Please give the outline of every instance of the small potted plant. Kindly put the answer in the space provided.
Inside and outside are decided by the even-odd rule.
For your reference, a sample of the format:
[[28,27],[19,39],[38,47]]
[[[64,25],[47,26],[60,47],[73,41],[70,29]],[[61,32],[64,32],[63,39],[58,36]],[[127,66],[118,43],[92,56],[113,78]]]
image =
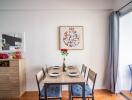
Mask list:
[[69,52],[68,54],[68,49],[64,48],[63,48],[59,51],[61,51],[61,55],[63,56],[63,66],[62,64],[63,68],[63,71],[66,71],[66,66],[65,61],[65,57],[68,56]]

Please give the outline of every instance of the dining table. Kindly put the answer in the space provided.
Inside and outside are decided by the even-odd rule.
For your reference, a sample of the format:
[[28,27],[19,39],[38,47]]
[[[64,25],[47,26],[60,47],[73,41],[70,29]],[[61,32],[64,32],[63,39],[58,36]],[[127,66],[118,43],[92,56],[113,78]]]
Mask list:
[[[83,76],[78,68],[79,67],[73,66],[68,66],[66,67],[66,71],[63,71],[63,67],[59,66],[52,66],[48,68],[48,73],[46,75],[45,80],[44,78],[43,83],[45,86],[45,99],[48,100],[47,93],[48,84],[49,85],[67,85],[71,86],[73,84],[80,84],[82,87],[82,100],[85,100],[85,80]],[[71,93],[70,93],[69,94],[69,100],[71,100]],[[53,73],[58,73],[58,75],[55,75],[54,77]],[[72,73],[76,73],[78,74],[74,76],[73,74],[72,76]],[[69,89],[69,93],[70,91]]]

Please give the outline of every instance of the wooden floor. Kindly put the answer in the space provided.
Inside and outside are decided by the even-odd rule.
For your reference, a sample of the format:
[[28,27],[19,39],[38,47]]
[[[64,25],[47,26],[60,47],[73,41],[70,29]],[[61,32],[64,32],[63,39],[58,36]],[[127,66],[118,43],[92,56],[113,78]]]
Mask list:
[[[122,95],[118,94],[112,94],[109,92],[105,90],[99,90],[101,91],[97,90],[99,91],[95,91],[95,100],[126,100]],[[27,92],[19,99],[0,99],[1,100],[38,100],[38,93],[36,92]],[[68,93],[69,92],[65,91],[61,94],[63,95],[63,99],[61,100],[69,100],[68,97]],[[76,100],[83,100],[81,99],[73,99]]]
[[130,91],[122,91],[122,93],[126,96],[131,100],[132,100],[132,91],[130,94]]

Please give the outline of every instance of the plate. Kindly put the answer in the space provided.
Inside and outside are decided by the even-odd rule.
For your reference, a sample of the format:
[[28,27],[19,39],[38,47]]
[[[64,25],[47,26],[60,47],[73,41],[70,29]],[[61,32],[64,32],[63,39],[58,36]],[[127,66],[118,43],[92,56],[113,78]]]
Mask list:
[[73,69],[75,67],[71,66],[68,66],[69,69]]
[[75,76],[79,76],[79,73],[75,72],[69,72],[68,75],[74,77]]
[[57,66],[53,66],[54,69],[59,69],[61,67]]
[[54,73],[49,73],[49,77],[50,76],[56,77],[60,75],[60,73],[56,72],[52,72]]

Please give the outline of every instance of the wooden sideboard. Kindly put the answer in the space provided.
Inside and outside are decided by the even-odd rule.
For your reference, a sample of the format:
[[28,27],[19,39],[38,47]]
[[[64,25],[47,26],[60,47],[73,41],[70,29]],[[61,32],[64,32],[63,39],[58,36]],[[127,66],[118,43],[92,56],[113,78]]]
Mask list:
[[23,59],[13,59],[9,60],[0,60],[0,98],[17,98],[21,97],[21,95],[25,92],[26,88],[26,77],[25,64],[25,60]]

